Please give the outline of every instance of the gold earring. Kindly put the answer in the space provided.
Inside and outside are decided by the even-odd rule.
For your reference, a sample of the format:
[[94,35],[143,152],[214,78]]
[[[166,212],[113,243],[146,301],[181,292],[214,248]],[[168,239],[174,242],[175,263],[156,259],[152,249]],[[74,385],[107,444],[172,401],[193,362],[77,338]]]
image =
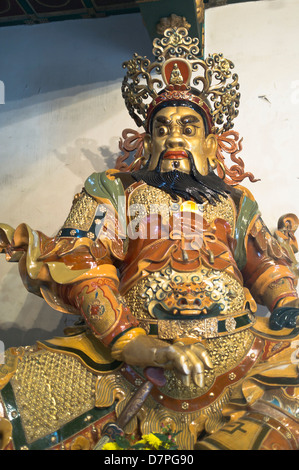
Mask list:
[[143,165],[146,160],[144,157],[145,156],[141,156],[139,157],[133,162],[131,167],[130,169],[132,172],[133,168],[135,168],[137,164],[137,163],[141,161],[142,164],[143,162]]
[[217,164],[219,165],[223,173],[223,175],[221,179],[225,180],[224,179],[226,178],[226,172],[225,167],[223,162],[222,162],[218,159],[216,159]]

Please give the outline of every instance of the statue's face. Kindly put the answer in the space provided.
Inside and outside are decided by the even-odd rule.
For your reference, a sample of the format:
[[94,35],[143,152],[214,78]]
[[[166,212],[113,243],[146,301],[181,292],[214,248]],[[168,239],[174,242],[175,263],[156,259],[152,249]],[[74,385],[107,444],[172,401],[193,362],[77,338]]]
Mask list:
[[205,135],[205,129],[203,119],[199,113],[189,107],[179,106],[177,107],[167,107],[160,110],[155,116],[153,120],[152,134],[146,136],[145,143],[146,152],[150,155],[150,159],[148,169],[153,171],[157,166],[162,152],[165,152],[160,168],[161,172],[165,172],[174,170],[178,170],[189,174],[191,167],[187,151],[191,152],[196,168],[201,175],[207,175],[209,171],[209,165],[215,169],[216,161],[217,140],[215,134]]

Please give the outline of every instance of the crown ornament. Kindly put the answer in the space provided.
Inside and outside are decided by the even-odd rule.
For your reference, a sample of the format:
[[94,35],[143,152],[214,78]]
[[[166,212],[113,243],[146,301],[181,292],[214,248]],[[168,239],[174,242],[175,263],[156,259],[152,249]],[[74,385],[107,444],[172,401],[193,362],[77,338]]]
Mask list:
[[155,58],[153,63],[145,56],[141,56],[135,53],[132,59],[124,62],[123,66],[127,71],[122,84],[122,94],[129,113],[139,127],[143,126],[147,130],[154,109],[160,104],[170,100],[183,101],[191,106],[199,106],[204,112],[206,116],[210,133],[221,134],[233,128],[233,119],[238,115],[240,99],[238,75],[232,72],[234,65],[231,61],[223,57],[223,54],[209,54],[206,59],[200,58],[199,38],[192,38],[188,36],[188,27],[184,26],[165,28],[163,37],[154,39],[153,44],[153,54]]

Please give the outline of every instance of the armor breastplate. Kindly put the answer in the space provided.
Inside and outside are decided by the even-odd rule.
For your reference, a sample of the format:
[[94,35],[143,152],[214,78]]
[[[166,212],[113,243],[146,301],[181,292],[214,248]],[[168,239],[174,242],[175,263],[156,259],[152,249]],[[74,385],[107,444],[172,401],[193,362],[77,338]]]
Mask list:
[[[163,240],[145,240],[143,245],[139,240],[128,264],[124,271],[132,273],[131,281],[121,284],[123,294],[132,312],[140,321],[149,334],[156,334],[159,338],[171,340],[181,336],[202,337],[215,337],[252,326],[253,317],[248,309],[249,304],[253,305],[254,301],[247,290],[243,288],[242,277],[237,275],[232,254],[229,247],[224,244],[222,240],[219,246],[223,251],[219,257],[223,262],[214,259],[215,253],[221,252],[218,247],[205,250],[208,261],[199,254],[197,263],[190,263],[190,252],[184,263],[184,252],[181,259],[175,262],[174,258],[179,251],[178,246],[175,250],[168,239],[163,246]],[[182,199],[175,201],[167,194],[159,189],[144,184],[136,183],[129,188],[128,205],[134,204],[136,209],[140,208],[146,218],[154,208],[160,207],[161,224],[175,205],[187,204]],[[236,215],[236,206],[231,198],[220,197],[220,201],[214,206],[207,204],[201,205],[202,217],[208,226],[214,227],[216,219],[230,229],[230,234],[234,234]],[[165,257],[165,253],[172,250],[173,254]],[[156,255],[159,249],[161,256]],[[141,259],[144,252],[145,260]]]

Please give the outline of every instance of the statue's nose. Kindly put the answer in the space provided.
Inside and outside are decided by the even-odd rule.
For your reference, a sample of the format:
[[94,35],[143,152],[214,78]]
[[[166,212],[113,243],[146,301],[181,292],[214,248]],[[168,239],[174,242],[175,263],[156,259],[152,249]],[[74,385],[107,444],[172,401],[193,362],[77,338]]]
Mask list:
[[181,133],[178,129],[173,129],[169,134],[167,139],[166,140],[166,145],[167,147],[172,149],[177,148],[184,148],[185,144],[184,138],[183,137]]

